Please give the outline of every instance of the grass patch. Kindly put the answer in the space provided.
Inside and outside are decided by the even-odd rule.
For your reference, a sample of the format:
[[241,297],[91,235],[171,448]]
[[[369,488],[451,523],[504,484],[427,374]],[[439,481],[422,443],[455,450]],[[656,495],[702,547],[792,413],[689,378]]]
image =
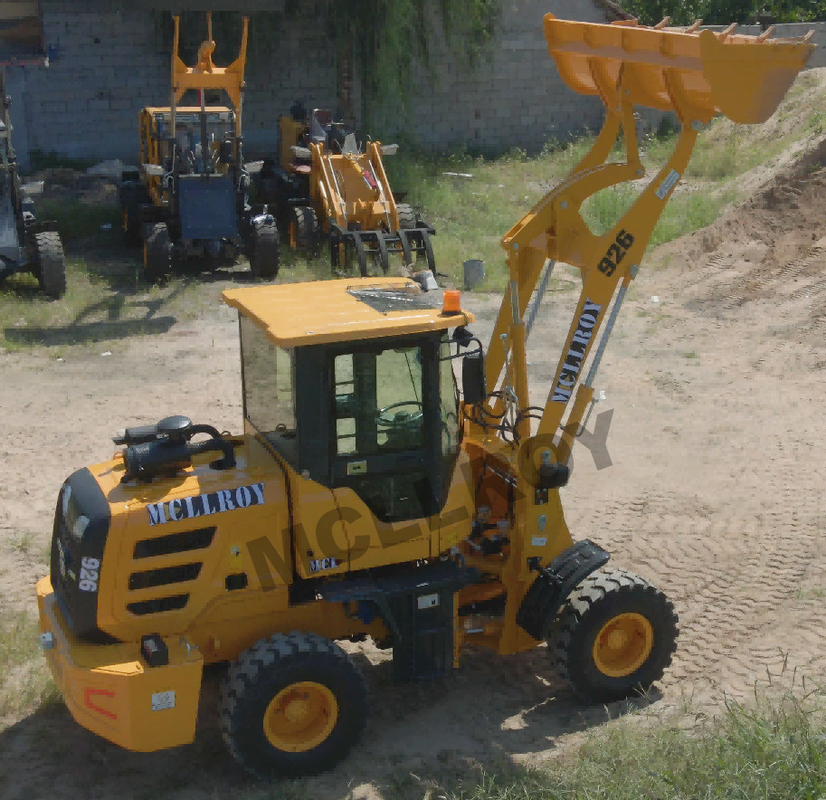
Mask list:
[[0,620],[0,716],[31,710],[44,703],[56,698],[58,694],[38,645],[39,633],[37,624],[26,612],[4,612]]
[[38,218],[55,220],[64,245],[70,245],[78,241],[98,238],[107,231],[105,225],[116,232],[120,224],[120,216],[116,205],[101,205],[82,202],[51,199],[44,199],[37,203]]
[[[462,275],[462,262],[468,258],[480,258],[486,261],[487,278],[480,290],[502,290],[508,275],[500,242],[508,230],[577,165],[595,141],[590,134],[562,147],[551,141],[537,157],[527,158],[518,150],[493,161],[464,154],[440,157],[403,154],[386,160],[392,187],[407,191],[406,201],[419,208],[438,233],[434,245],[439,269],[458,283]],[[724,209],[743,198],[735,178],[786,150],[792,142],[811,134],[797,128],[792,136],[767,137],[759,131],[744,130],[721,118],[700,135],[686,178],[687,185],[668,202],[652,234],[650,248],[668,242],[711,224]],[[641,182],[625,183],[596,193],[583,204],[583,219],[598,236],[611,229],[665,162],[676,145],[677,135],[664,125],[662,136],[650,135],[641,143],[641,157],[647,173]],[[621,140],[608,160],[624,161],[624,150]],[[470,178],[445,173],[463,173]]]
[[[175,322],[202,316],[219,305],[221,289],[251,281],[242,260],[236,270],[209,271],[191,263],[179,268],[163,286],[148,286],[142,279],[141,251],[122,246],[116,204],[43,199],[37,204],[41,218],[55,218],[66,248],[68,292],[64,300],[53,302],[41,297],[33,275],[13,276],[0,286],[0,347],[10,351],[33,346],[61,347],[110,341],[131,336],[166,332]],[[435,227],[434,249],[438,268],[455,285],[461,285],[465,259],[482,259],[486,264],[486,279],[477,289],[501,291],[507,282],[507,267],[500,243],[503,236],[583,158],[595,140],[591,134],[564,145],[552,141],[534,158],[517,149],[493,161],[466,153],[436,156],[402,150],[385,161],[391,185]],[[718,118],[700,136],[685,179],[664,209],[652,235],[649,249],[709,225],[728,207],[743,198],[739,175],[770,160],[801,140],[826,130],[826,115],[813,100],[823,94],[814,77],[802,75],[776,114],[777,123],[768,136],[766,126],[738,126]],[[667,159],[678,139],[667,123],[662,125],[658,134],[642,138],[641,157],[647,173],[644,179],[607,189],[589,198],[581,209],[585,221],[598,236],[612,228]],[[314,261],[298,257],[285,246],[282,250],[281,281],[325,279],[331,275],[326,246]],[[621,141],[609,160],[624,161]],[[391,274],[397,274],[401,260],[393,259]],[[783,124],[784,115],[796,124]]]
[[[65,346],[94,345],[135,336],[165,333],[173,324],[213,313],[221,304],[220,292],[229,286],[252,284],[252,277],[242,260],[235,266],[216,269],[194,262],[181,266],[163,284],[147,284],[142,277],[142,254],[140,248],[124,247],[117,221],[117,209],[112,206],[90,206],[77,201],[60,203],[53,217],[58,224],[66,253],[67,293],[60,301],[50,300],[40,293],[37,281],[30,273],[19,273],[0,283],[0,348],[12,352],[35,346],[52,348],[56,357]],[[305,281],[329,276],[329,264],[323,259],[308,261],[284,249],[279,279],[283,281]],[[52,211],[52,206],[45,206],[44,218]]]
[[484,773],[472,783],[466,780],[437,790],[433,794],[450,800],[612,800],[704,800],[711,798],[746,800],[757,798],[819,798],[826,795],[826,753],[822,710],[815,702],[788,697],[779,701],[760,700],[752,707],[730,703],[723,718],[691,731],[661,723],[652,727],[630,720],[593,733],[575,756],[560,759],[546,770],[529,770],[513,767],[499,774]]

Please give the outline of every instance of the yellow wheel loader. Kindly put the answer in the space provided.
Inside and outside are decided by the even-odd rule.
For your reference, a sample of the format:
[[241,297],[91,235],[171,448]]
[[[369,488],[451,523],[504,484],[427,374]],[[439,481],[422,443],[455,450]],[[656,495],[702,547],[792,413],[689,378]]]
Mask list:
[[417,266],[437,274],[431,239],[436,232],[410,205],[399,202],[401,195],[392,191],[384,167],[383,156],[396,154],[398,146],[369,141],[362,152],[354,133],[345,133],[343,123],[335,122],[330,111],[316,108],[308,116],[301,103],[295,103],[289,116],[281,117],[279,123],[280,144],[278,168],[264,172],[256,182],[265,197],[275,208],[290,247],[314,255],[326,239],[334,274],[357,269],[364,278],[372,271],[389,273],[391,258],[397,258],[399,266]]
[[[564,521],[559,489],[567,483],[570,448],[592,402],[595,372],[656,221],[685,169],[699,130],[718,112],[745,124],[768,119],[812,51],[808,42],[710,31],[561,21],[548,14],[543,22],[551,53],[571,89],[603,98],[607,119],[592,149],[562,183],[532,209],[503,239],[511,280],[487,351],[468,329],[475,322],[456,291],[446,291],[440,304],[411,279],[380,277],[226,290],[223,299],[239,313],[245,432],[234,436],[179,416],[122,432],[115,440],[124,447],[111,460],[73,472],[58,492],[49,576],[37,582],[42,646],[65,702],[79,724],[129,749],[147,751],[183,744],[193,739],[204,664],[227,663],[221,689],[220,723],[230,751],[250,772],[265,777],[315,773],[339,762],[358,739],[366,718],[366,687],[337,640],[371,638],[381,647],[393,647],[393,674],[401,681],[445,675],[458,665],[467,644],[510,655],[547,642],[552,667],[586,701],[608,703],[644,691],[663,676],[675,649],[678,621],[671,602],[644,578],[606,565],[610,554],[589,539],[574,541]],[[579,267],[583,286],[546,402],[536,407],[529,398],[525,319],[529,298],[554,259]],[[673,153],[610,232],[594,236],[579,214],[582,202],[599,190],[643,175],[635,139],[634,104],[675,110],[683,124]],[[625,163],[604,163],[621,130],[626,150]],[[461,396],[454,380],[454,364],[461,373]]]
[[[248,25],[248,18],[244,17],[240,49],[237,59],[224,68],[213,64],[212,15],[207,13],[207,39],[200,46],[196,65],[187,66],[179,55],[179,16],[174,17],[171,103],[166,107],[147,107],[140,112],[140,172],[124,172],[119,192],[123,229],[128,241],[143,245],[144,277],[151,282],[164,278],[174,263],[197,257],[213,264],[232,261],[240,252],[247,255],[254,276],[266,279],[275,278],[279,264],[279,241],[275,221],[264,206],[250,204],[251,177],[263,162],[246,163],[243,154],[242,106]],[[207,92],[224,92],[232,105],[206,105]],[[200,105],[179,105],[188,91],[197,93]]]

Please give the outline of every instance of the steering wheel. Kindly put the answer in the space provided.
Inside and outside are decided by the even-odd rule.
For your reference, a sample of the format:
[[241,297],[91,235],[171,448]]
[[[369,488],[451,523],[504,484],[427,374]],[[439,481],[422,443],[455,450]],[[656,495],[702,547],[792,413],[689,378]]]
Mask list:
[[[423,407],[421,402],[417,401],[403,401],[383,407],[377,411],[376,418],[377,422],[380,426],[388,428],[405,428],[418,426],[423,417]],[[418,410],[401,419],[397,419],[395,415],[389,417],[385,415],[392,410],[401,408],[407,406],[415,407]]]

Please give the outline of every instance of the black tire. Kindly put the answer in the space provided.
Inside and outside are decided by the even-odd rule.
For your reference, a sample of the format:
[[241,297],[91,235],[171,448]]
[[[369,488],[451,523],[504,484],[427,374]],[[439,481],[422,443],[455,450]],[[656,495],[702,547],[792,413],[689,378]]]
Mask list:
[[139,182],[124,182],[119,188],[119,202],[121,213],[121,222],[124,238],[130,244],[136,245],[141,242],[142,228],[140,214],[140,205],[148,200],[145,190]]
[[253,237],[249,259],[252,274],[257,278],[268,280],[273,279],[278,275],[280,250],[278,229],[275,223],[263,223],[254,228]]
[[567,682],[582,699],[590,702],[609,703],[645,692],[660,678],[671,662],[676,645],[678,619],[672,604],[665,595],[640,577],[624,570],[601,569],[594,572],[574,589],[556,619],[549,642],[549,650],[558,676]]
[[412,229],[416,227],[416,215],[412,207],[408,204],[396,204],[399,224],[400,229]]
[[320,241],[320,231],[317,216],[313,208],[306,206],[295,206],[290,209],[288,224],[289,235],[288,240],[291,248],[313,256],[317,255]]
[[52,231],[36,233],[34,237],[36,265],[36,275],[42,292],[51,298],[58,299],[65,295],[66,288],[65,265],[65,255],[59,233]]
[[145,279],[150,282],[158,282],[171,271],[172,249],[168,226],[164,223],[154,223],[144,227],[143,231],[144,239],[143,251],[144,273]]
[[[311,633],[292,632],[288,635],[278,634],[259,641],[230,666],[222,684],[219,711],[223,736],[233,756],[249,771],[262,779],[315,774],[332,767],[344,757],[362,733],[367,717],[366,685],[357,668],[340,647],[331,641]],[[331,702],[325,714],[324,699]]]

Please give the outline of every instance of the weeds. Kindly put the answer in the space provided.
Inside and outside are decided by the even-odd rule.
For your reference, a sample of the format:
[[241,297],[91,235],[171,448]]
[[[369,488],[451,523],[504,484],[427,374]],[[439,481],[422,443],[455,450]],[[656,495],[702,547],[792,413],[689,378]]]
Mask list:
[[521,774],[499,775],[484,771],[474,782],[459,783],[438,792],[448,800],[513,800],[527,798],[534,800],[645,800],[683,800],[773,798],[820,798],[826,793],[826,752],[820,707],[810,698],[802,700],[789,696],[775,702],[758,697],[753,707],[729,702],[722,718],[690,731],[664,722],[652,728],[631,720],[592,733],[577,754],[557,760],[548,770],[520,770]]
[[26,612],[5,612],[0,619],[0,717],[13,713],[19,713],[36,707],[56,697],[57,691],[49,675],[44,659],[39,657],[37,625]]

